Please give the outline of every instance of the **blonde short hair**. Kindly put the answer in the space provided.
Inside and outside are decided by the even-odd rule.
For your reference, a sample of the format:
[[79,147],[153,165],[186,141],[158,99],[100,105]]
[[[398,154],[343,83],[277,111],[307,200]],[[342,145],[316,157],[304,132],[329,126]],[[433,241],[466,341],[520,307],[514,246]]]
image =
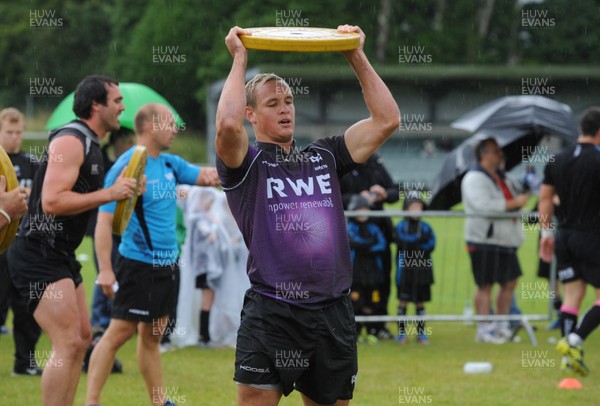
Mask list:
[[255,93],[257,88],[273,80],[279,83],[285,85],[289,89],[291,89],[284,79],[277,75],[273,73],[262,73],[258,74],[253,78],[245,84],[246,101],[246,105],[252,107],[256,107]]
[[8,121],[10,123],[17,123],[24,122],[25,118],[23,114],[17,109],[12,107],[5,108],[0,111],[0,130],[4,121]]

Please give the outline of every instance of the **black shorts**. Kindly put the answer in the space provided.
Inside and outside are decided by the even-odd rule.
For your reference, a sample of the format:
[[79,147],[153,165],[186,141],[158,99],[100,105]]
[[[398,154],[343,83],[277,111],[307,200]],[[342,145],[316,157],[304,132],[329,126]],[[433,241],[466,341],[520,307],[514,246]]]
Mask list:
[[116,258],[115,269],[115,274],[119,286],[113,302],[111,316],[112,318],[129,320],[150,323],[154,320],[170,314],[176,303],[179,289],[179,268],[177,262],[166,266],[159,266],[126,258],[120,255]]
[[590,284],[596,288],[600,288],[600,236],[596,233],[564,229],[559,229],[556,237],[555,246],[555,250],[557,261],[557,277],[563,283],[567,283],[576,280],[582,280]]
[[257,385],[279,385],[285,397],[295,388],[314,401],[323,404],[334,404],[338,399],[345,400],[352,398],[358,368],[355,335],[356,327],[350,298],[346,296],[323,308],[311,309],[303,308],[270,298],[249,290],[246,294],[242,311],[240,327],[238,331],[234,380],[240,384]]
[[205,273],[198,275],[195,280],[195,285],[197,289],[209,289],[209,286],[207,282],[207,274]]
[[540,258],[538,262],[538,269],[537,276],[541,278],[544,278],[550,280],[551,265],[552,264],[544,261]]
[[397,298],[402,301],[405,301],[414,303],[429,302],[431,299],[431,285],[427,284],[414,284],[404,283],[397,287]]
[[516,252],[516,248],[482,244],[467,243],[467,249],[470,255],[473,275],[477,286],[480,287],[496,283],[503,284],[516,279],[522,274]]
[[[80,273],[81,265],[76,259],[74,253],[64,252],[59,251],[37,240],[16,237],[7,254],[9,271],[12,281],[22,300],[26,300],[29,305],[29,311],[33,314],[42,298],[53,299],[49,295],[45,295],[46,288],[53,283],[66,278],[73,280],[76,289],[82,282],[82,277]],[[56,300],[62,299],[62,295],[57,295]]]

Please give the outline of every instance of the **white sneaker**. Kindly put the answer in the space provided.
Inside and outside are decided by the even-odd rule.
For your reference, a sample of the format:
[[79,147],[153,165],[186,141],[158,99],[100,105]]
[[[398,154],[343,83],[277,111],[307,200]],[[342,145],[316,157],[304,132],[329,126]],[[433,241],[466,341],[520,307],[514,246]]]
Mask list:
[[499,323],[495,323],[494,330],[494,335],[495,335],[508,341],[513,337],[513,332],[510,328],[508,322],[497,322]]
[[477,342],[498,344],[502,344],[506,343],[506,339],[498,335],[496,331],[496,324],[492,323],[482,325],[478,326],[476,338]]
[[503,344],[507,342],[508,341],[504,338],[500,337],[490,332],[478,332],[476,337],[476,341],[479,342],[484,343]]

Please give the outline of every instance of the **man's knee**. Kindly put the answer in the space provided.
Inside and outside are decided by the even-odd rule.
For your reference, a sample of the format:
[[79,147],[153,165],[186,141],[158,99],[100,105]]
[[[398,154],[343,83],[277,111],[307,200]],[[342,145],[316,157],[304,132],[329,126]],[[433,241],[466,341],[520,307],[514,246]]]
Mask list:
[[283,393],[277,391],[260,389],[250,386],[241,384],[237,384],[237,391],[238,405],[262,405],[266,406],[271,405],[277,405]]
[[162,328],[157,328],[157,322],[153,322],[151,323],[140,323],[139,335],[139,339],[141,342],[141,344],[147,347],[154,347],[159,345],[163,335],[164,329]]
[[113,320],[106,331],[102,336],[101,341],[106,345],[115,350],[119,349],[123,345],[134,335],[136,330],[134,322],[128,322],[120,320]]
[[64,357],[70,360],[78,359],[81,355],[85,353],[89,345],[88,341],[84,340],[80,334],[74,332],[73,334],[66,335],[62,337],[58,338],[53,341],[53,347],[58,357]]

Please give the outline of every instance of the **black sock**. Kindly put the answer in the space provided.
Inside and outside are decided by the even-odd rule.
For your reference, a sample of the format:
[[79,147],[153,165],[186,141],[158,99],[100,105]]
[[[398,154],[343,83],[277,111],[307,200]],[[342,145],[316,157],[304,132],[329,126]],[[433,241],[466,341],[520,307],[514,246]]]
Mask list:
[[[425,324],[424,320],[418,320],[417,323],[417,330],[419,335],[424,335],[425,333]],[[425,308],[422,306],[416,308],[416,314],[419,316],[423,316],[427,313],[425,313]]]
[[588,337],[594,329],[600,324],[600,306],[594,305],[585,315],[582,320],[580,325],[575,332],[584,340]]
[[553,303],[553,306],[554,308],[557,312],[561,310],[560,309],[562,305],[562,300],[560,296],[559,296],[557,297],[556,297]]
[[578,316],[570,313],[566,313],[562,311],[559,314],[559,319],[561,331],[562,336],[565,337],[576,329]]
[[[405,321],[403,320],[398,322],[399,332],[399,334],[405,334]],[[396,313],[400,316],[405,316],[406,314],[406,307],[398,307],[398,313]]]
[[200,315],[200,340],[206,343],[210,342],[209,327],[209,319],[210,311],[207,311],[201,310]]

